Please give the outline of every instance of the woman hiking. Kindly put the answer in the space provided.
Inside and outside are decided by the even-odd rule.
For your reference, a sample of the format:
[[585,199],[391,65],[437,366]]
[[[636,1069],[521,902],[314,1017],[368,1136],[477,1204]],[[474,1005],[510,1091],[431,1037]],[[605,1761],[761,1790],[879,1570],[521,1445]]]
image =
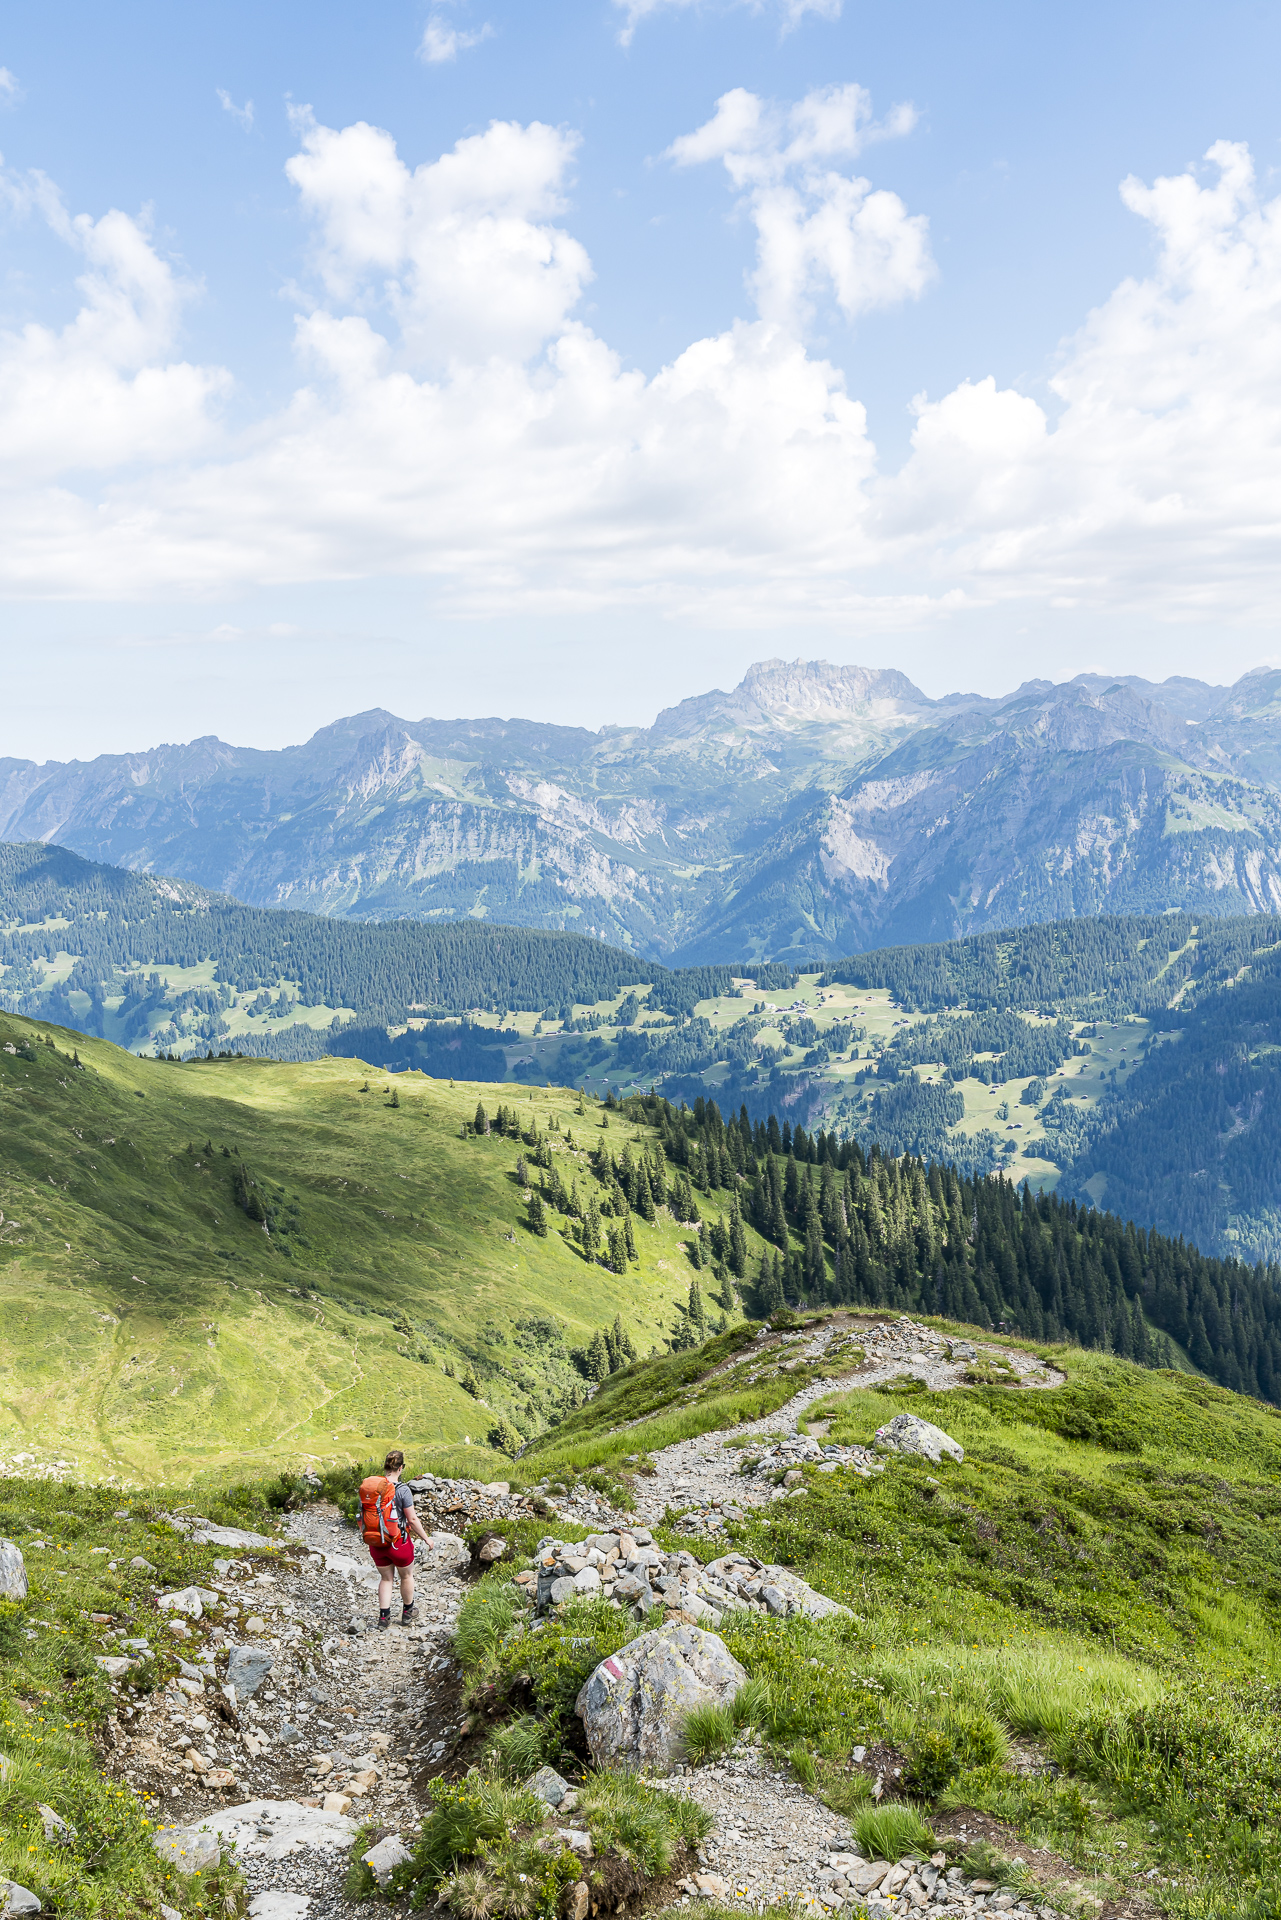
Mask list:
[[401,1626],[411,1625],[414,1618],[414,1569],[415,1551],[410,1532],[430,1546],[429,1538],[418,1519],[411,1489],[399,1482],[404,1466],[404,1453],[397,1448],[386,1454],[383,1475],[369,1475],[359,1487],[363,1536],[379,1574],[379,1630],[390,1628],[394,1577],[399,1572],[402,1602]]

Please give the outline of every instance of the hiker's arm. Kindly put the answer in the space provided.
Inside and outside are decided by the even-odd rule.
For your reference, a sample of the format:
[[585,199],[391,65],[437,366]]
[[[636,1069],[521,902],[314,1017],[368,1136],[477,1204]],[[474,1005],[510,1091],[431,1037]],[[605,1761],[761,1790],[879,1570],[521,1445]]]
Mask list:
[[410,1507],[406,1515],[406,1521],[411,1531],[417,1534],[424,1544],[430,1545],[430,1540],[419,1519],[415,1507]]

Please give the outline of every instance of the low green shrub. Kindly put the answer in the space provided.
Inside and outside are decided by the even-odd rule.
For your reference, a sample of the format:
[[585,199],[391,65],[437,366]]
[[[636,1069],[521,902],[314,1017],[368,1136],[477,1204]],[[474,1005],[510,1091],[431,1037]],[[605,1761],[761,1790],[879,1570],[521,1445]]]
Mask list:
[[555,1721],[525,1714],[496,1728],[485,1742],[484,1757],[488,1770],[507,1782],[522,1782],[545,1763],[555,1765],[562,1759],[562,1740],[559,1726]]
[[908,1749],[908,1765],[902,1777],[905,1791],[933,1803],[961,1771],[955,1743],[942,1729],[926,1729],[912,1741]]
[[613,1851],[648,1875],[670,1872],[681,1843],[695,1848],[713,1827],[715,1818],[693,1800],[658,1789],[629,1774],[602,1771],[589,1774],[580,1792],[580,1813],[598,1853]]
[[468,1681],[472,1683],[489,1678],[498,1660],[500,1651],[520,1616],[523,1624],[523,1607],[508,1574],[491,1576],[480,1583],[461,1603],[454,1635],[454,1648]]
[[856,1815],[852,1824],[859,1851],[872,1859],[897,1860],[908,1854],[928,1855],[934,1845],[932,1832],[916,1809],[898,1802],[886,1802],[863,1810]]
[[433,1780],[427,1787],[432,1809],[423,1821],[411,1861],[404,1870],[404,1879],[415,1889],[415,1904],[421,1904],[443,1879],[487,1849],[498,1849],[521,1828],[540,1825],[545,1808],[537,1796],[471,1771],[460,1781]]

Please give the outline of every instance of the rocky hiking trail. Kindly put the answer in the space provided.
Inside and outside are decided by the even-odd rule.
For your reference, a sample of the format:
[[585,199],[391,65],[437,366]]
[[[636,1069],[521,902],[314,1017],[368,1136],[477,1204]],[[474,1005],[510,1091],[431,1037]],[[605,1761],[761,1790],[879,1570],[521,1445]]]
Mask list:
[[[1018,1391],[1061,1386],[1065,1376],[1021,1349],[990,1342],[976,1343],[946,1339],[932,1329],[900,1316],[873,1319],[836,1312],[818,1327],[778,1334],[765,1327],[756,1338],[762,1369],[787,1371],[818,1363],[839,1373],[808,1384],[783,1406],[762,1418],[671,1445],[653,1456],[654,1473],[637,1480],[637,1514],[651,1526],[669,1512],[681,1515],[685,1532],[717,1532],[735,1513],[786,1496],[789,1487],[776,1488],[769,1477],[780,1467],[794,1471],[799,1485],[802,1462],[831,1472],[842,1466],[866,1475],[883,1469],[886,1457],[875,1449],[829,1445],[813,1424],[805,1434],[799,1430],[807,1409],[837,1392],[874,1387],[907,1375],[936,1392],[966,1387],[977,1366],[1007,1374]],[[758,1454],[740,1444],[755,1439],[765,1442]],[[756,1461],[753,1473],[744,1475],[741,1464],[745,1457]],[[743,1356],[737,1354],[729,1364],[741,1369]]]
[[[512,1570],[531,1610],[545,1614],[575,1591],[602,1592],[621,1608],[665,1607],[666,1621],[599,1667],[579,1700],[593,1754],[605,1759],[588,1694],[615,1689],[620,1672],[639,1699],[658,1659],[671,1702],[706,1697],[682,1690],[710,1647],[736,1668],[713,1630],[729,1607],[818,1616],[843,1610],[784,1569],[729,1552],[708,1563],[656,1547],[648,1523],[682,1512],[681,1531],[717,1533],[740,1509],[791,1495],[767,1477],[800,1461],[880,1472],[886,1453],[830,1446],[797,1430],[807,1408],[830,1393],[911,1373],[935,1388],[963,1385],[974,1363],[1003,1365],[1029,1389],[1061,1379],[1017,1349],[951,1342],[904,1318],[872,1322],[835,1314],[823,1327],[761,1340],[761,1364],[854,1361],[849,1373],[809,1385],[770,1417],[663,1449],[637,1484],[638,1512],[624,1514],[591,1490],[545,1483],[527,1493],[425,1476],[410,1482],[432,1548],[419,1548],[415,1623],[377,1631],[376,1577],[358,1536],[331,1505],[317,1504],[289,1517],[283,1541],[174,1515],[188,1537],[224,1548],[210,1586],[157,1594],[157,1633],[175,1642],[184,1662],[179,1678],[148,1696],[121,1687],[107,1730],[106,1766],[156,1801],[157,1843],[184,1873],[232,1849],[248,1881],[250,1920],[346,1920],[368,1910],[344,1893],[353,1840],[363,1827],[380,1843],[376,1868],[394,1864],[415,1837],[433,1774],[460,1770],[467,1722],[451,1636],[470,1578],[504,1549],[496,1536],[474,1561],[460,1531],[537,1513],[596,1530],[581,1542],[544,1537],[534,1568]],[[733,1899],[756,1906],[787,1898],[829,1912],[853,1905],[882,1920],[906,1905],[965,1915],[988,1908],[1032,1920],[1013,1892],[968,1879],[940,1855],[931,1864],[860,1860],[847,1825],[764,1752],[747,1730],[731,1754],[699,1767],[682,1766],[670,1744],[658,1755],[670,1787],[699,1801],[716,1823],[679,1884],[654,1883],[657,1900]],[[114,1681],[150,1647],[137,1638],[102,1656]],[[904,1450],[918,1450],[916,1428],[952,1447],[940,1431],[901,1415],[885,1433],[909,1425]],[[724,1447],[725,1440],[769,1440],[759,1455]],[[612,1694],[608,1709],[621,1726],[630,1709]],[[742,1473],[745,1456],[762,1470]],[[630,1757],[652,1766],[652,1751]]]

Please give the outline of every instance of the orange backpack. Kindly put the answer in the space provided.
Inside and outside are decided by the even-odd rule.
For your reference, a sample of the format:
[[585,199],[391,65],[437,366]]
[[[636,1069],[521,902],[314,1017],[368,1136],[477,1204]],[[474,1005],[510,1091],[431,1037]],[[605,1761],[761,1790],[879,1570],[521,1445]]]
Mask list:
[[396,1514],[394,1498],[395,1482],[383,1475],[376,1475],[364,1479],[359,1490],[363,1537],[367,1545],[399,1545],[405,1537]]

